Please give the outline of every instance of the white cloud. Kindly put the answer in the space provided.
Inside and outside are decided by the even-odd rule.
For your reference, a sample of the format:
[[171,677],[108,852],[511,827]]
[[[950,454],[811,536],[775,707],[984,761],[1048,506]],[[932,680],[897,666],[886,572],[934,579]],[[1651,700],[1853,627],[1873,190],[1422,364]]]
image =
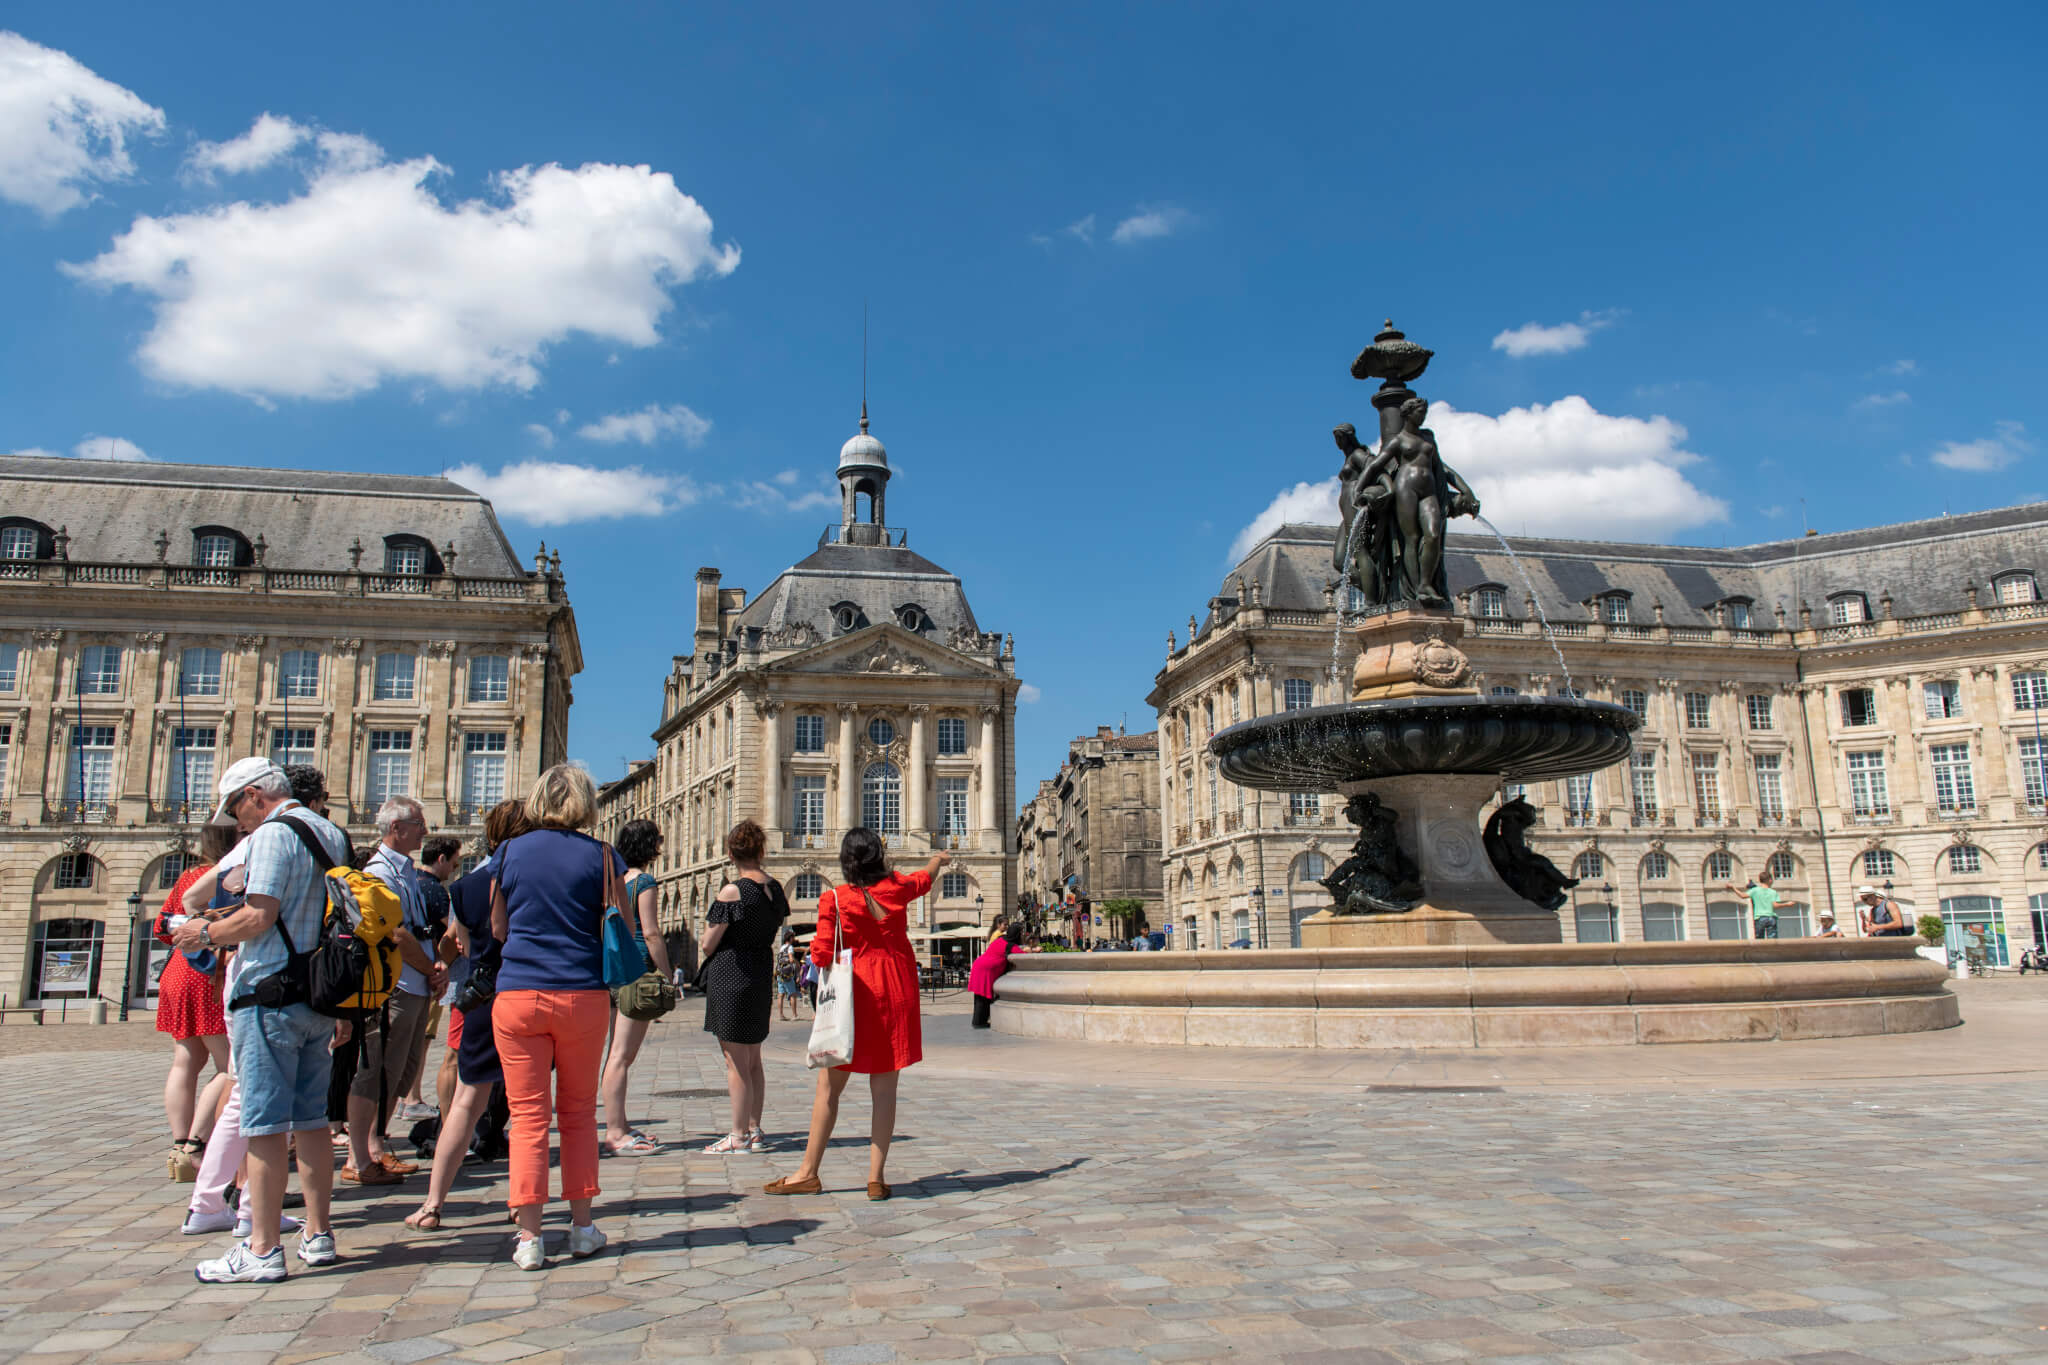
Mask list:
[[147,461],[151,459],[137,444],[124,438],[96,435],[88,435],[73,448],[73,454],[76,458],[88,460],[136,461]]
[[287,118],[265,112],[258,117],[246,133],[224,142],[201,142],[195,146],[185,162],[187,170],[192,176],[210,181],[215,174],[243,174],[263,169],[281,160],[312,135],[311,130]]
[[1969,472],[1995,472],[2009,466],[2034,450],[2034,443],[2026,437],[2024,425],[2015,421],[1999,421],[1994,436],[1969,442],[1950,442],[1935,450],[1930,457],[1936,464],[1955,470]]
[[1041,689],[1034,684],[1024,683],[1019,686],[1017,700],[1022,704],[1033,704],[1039,701],[1042,696]]
[[448,470],[445,477],[488,498],[499,513],[530,524],[544,526],[596,520],[658,516],[697,501],[702,493],[686,478],[645,471],[637,466],[613,469],[541,460],[529,460],[503,467],[494,475],[474,464],[465,464]]
[[1887,393],[1873,393],[1862,396],[1852,403],[1852,410],[1863,412],[1872,412],[1910,403],[1910,394],[1902,390],[1897,390]]
[[[1172,235],[1190,221],[1190,216],[1182,209],[1168,204],[1154,208],[1147,208],[1119,222],[1111,235],[1111,241],[1119,245],[1129,245]],[[1087,221],[1092,225],[1092,216]]]
[[101,77],[65,53],[41,46],[11,31],[0,31],[0,199],[12,200],[52,217],[87,200],[92,183],[125,179],[135,170],[125,144],[130,133],[154,134],[164,129],[165,114],[127,89]]
[[1091,213],[1061,229],[1065,233],[1075,237],[1084,243],[1092,244],[1096,230],[1097,216]]
[[[1727,503],[1703,492],[1680,472],[1701,457],[1684,449],[1685,427],[1663,416],[1643,418],[1602,414],[1576,394],[1549,404],[1512,409],[1496,417],[1433,406],[1428,420],[1446,461],[1472,485],[1488,516],[1510,531],[1612,540],[1652,540],[1728,517]],[[1236,537],[1230,551],[1233,563],[1283,522],[1337,523],[1337,480],[1333,477],[1318,483],[1301,483],[1283,491]]]
[[1491,347],[1515,358],[1569,353],[1588,346],[1592,334],[1612,324],[1620,314],[1617,310],[1582,312],[1579,321],[1547,326],[1532,321],[1518,328],[1502,331],[1493,338]]
[[539,445],[544,449],[551,448],[555,445],[557,439],[554,431],[546,425],[538,423],[531,423],[524,427],[525,432]]
[[1900,377],[1912,375],[1918,373],[1918,367],[1916,361],[1910,358],[1901,358],[1881,367],[1881,372],[1890,375]]
[[776,474],[773,480],[776,484],[784,486],[792,486],[798,481],[799,475],[797,470],[787,469]]
[[32,458],[63,458],[59,452],[39,447],[24,447],[5,452],[9,456]]
[[690,446],[701,444],[712,424],[684,405],[664,405],[652,404],[636,412],[610,415],[580,428],[576,434],[584,439],[613,444],[630,441],[649,446],[666,437],[677,437]]
[[321,134],[321,156],[303,192],[277,203],[235,202],[188,214],[138,218],[100,257],[65,269],[81,280],[106,288],[128,286],[154,300],[155,319],[137,354],[151,377],[183,387],[220,389],[257,399],[348,397],[396,380],[467,390],[502,384],[528,391],[539,384],[548,346],[578,334],[637,347],[653,346],[676,285],[737,268],[739,249],[713,243],[711,217],[671,179],[642,165],[527,166],[492,177],[492,198],[446,204],[427,185],[446,169],[430,157],[388,163],[374,144],[353,135]]
[[794,471],[785,471],[769,481],[749,480],[714,490],[737,508],[772,513],[792,513],[840,507],[841,499],[837,490],[817,487],[801,492],[794,491]]

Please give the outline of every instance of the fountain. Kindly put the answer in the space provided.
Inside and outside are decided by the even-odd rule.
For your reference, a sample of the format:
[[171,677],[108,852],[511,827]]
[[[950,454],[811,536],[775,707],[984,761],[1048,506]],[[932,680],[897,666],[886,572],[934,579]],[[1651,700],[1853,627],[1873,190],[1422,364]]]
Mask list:
[[1518,798],[1480,817],[1503,783],[1563,779],[1627,760],[1639,719],[1625,707],[1576,697],[1481,697],[1460,644],[1464,623],[1450,612],[1442,557],[1446,522],[1481,510],[1473,490],[1445,463],[1425,420],[1428,404],[1409,388],[1433,356],[1388,323],[1352,364],[1353,377],[1378,380],[1379,448],[1362,444],[1348,423],[1333,432],[1343,459],[1333,568],[1365,598],[1349,702],[1272,714],[1229,727],[1209,742],[1223,776],[1242,787],[1341,793],[1358,836],[1349,854],[1324,881],[1334,906],[1302,922],[1300,950],[1020,956],[1001,986],[994,1025],[1018,1033],[1129,1042],[1324,1047],[1479,1047],[1784,1039],[1920,1031],[1960,1022],[1944,969],[1915,955],[1916,939],[1806,939],[1563,944],[1558,910],[1575,882],[1524,842],[1537,812]]

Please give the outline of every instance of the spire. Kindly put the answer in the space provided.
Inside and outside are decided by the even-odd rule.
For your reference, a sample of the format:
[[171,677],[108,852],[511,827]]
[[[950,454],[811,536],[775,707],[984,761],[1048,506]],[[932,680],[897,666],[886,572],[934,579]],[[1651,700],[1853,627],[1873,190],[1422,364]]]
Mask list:
[[865,395],[863,395],[859,425],[861,434],[867,434],[869,430],[869,420]]

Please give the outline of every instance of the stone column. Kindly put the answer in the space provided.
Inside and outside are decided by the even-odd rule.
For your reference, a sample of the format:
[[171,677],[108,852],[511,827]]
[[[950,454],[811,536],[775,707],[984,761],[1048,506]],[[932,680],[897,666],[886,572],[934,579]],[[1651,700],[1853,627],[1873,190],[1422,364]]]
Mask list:
[[761,719],[761,807],[763,828],[772,831],[780,828],[780,749],[779,714],[783,703],[775,700],[763,700],[757,709]]
[[906,834],[928,838],[930,830],[928,805],[927,740],[930,707],[926,704],[912,704],[908,708],[911,720],[909,771],[905,776]]
[[362,640],[358,638],[335,638],[328,676],[329,713],[335,718],[321,751],[329,796],[330,816],[342,824],[355,820],[358,798],[366,793],[366,758],[360,751],[362,736],[358,674]]
[[839,828],[842,832],[859,824],[860,806],[859,779],[855,759],[855,725],[857,706],[851,703],[840,703],[838,707],[839,717]]
[[[985,706],[980,710],[981,725],[979,766],[981,782],[979,828],[985,832],[980,845],[985,849],[1000,850],[999,832],[997,828],[997,784],[1000,780],[1002,765],[996,745],[996,723],[997,711],[994,706]],[[999,841],[991,845],[988,835],[996,835]]]

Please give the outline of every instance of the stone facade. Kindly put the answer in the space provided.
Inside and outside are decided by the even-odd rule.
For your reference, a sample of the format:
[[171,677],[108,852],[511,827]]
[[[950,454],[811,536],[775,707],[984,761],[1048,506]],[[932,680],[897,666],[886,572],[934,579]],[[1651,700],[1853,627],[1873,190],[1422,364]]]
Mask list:
[[[1454,534],[1446,561],[1480,690],[1577,694],[1630,706],[1645,718],[1631,761],[1573,782],[1532,784],[1525,793],[1543,815],[1530,844],[1582,879],[1561,915],[1566,942],[1739,937],[1751,932],[1736,887],[1770,867],[1799,910],[1781,921],[1784,934],[1809,932],[1819,908],[1834,907],[1844,933],[1856,934],[1856,886],[1889,883],[1910,914],[1943,913],[1955,948],[1968,923],[1988,925],[1995,963],[2044,938],[2048,868],[2039,725],[2048,702],[2048,613],[2034,576],[2048,549],[2048,505],[2041,504],[1728,550],[1514,539],[1519,567],[1492,541]],[[1290,945],[1300,919],[1329,904],[1318,878],[1343,855],[1352,835],[1332,797],[1241,791],[1215,777],[1204,746],[1218,728],[1278,709],[1342,701],[1357,653],[1334,600],[1331,528],[1286,525],[1250,552],[1170,652],[1149,700],[1158,708],[1168,907],[1178,942]],[[1556,653],[1541,632],[1538,606],[1554,626]]]
[[664,685],[652,763],[600,795],[607,828],[623,803],[658,821],[666,844],[657,874],[664,932],[693,941],[730,869],[722,846],[727,829],[749,815],[768,830],[767,870],[788,888],[799,932],[815,924],[817,895],[839,879],[837,848],[846,828],[867,823],[883,833],[899,866],[914,866],[942,847],[957,857],[952,870],[912,912],[913,934],[985,924],[1011,905],[1015,896],[1014,721],[1018,682],[1010,640],[979,628],[958,578],[907,548],[908,533],[881,524],[888,456],[862,417],[862,430],[840,452],[843,519],[820,536],[817,548],[751,599],[708,566],[696,573],[693,651],[676,656]]
[[[1023,900],[1047,933],[1064,934],[1083,940],[1127,939],[1142,926],[1159,922],[1162,909],[1160,807],[1156,733],[1125,734],[1103,725],[1093,734],[1075,738],[1056,777],[1040,782],[1039,792],[1018,820],[1018,841]],[[1146,905],[1137,917],[1103,915],[1104,902],[1139,899]],[[1064,901],[1070,888],[1076,897],[1071,908]]]
[[[580,645],[557,558],[522,569],[484,499],[444,479],[69,460],[0,456],[0,852],[0,991],[12,1001],[149,994],[140,939],[215,803],[214,779],[235,759],[257,752],[325,769],[335,815],[362,842],[381,796],[402,791],[420,798],[434,829],[472,835],[490,802],[526,791],[541,769],[564,758],[571,678],[581,669]],[[146,923],[130,930],[131,903]]]

